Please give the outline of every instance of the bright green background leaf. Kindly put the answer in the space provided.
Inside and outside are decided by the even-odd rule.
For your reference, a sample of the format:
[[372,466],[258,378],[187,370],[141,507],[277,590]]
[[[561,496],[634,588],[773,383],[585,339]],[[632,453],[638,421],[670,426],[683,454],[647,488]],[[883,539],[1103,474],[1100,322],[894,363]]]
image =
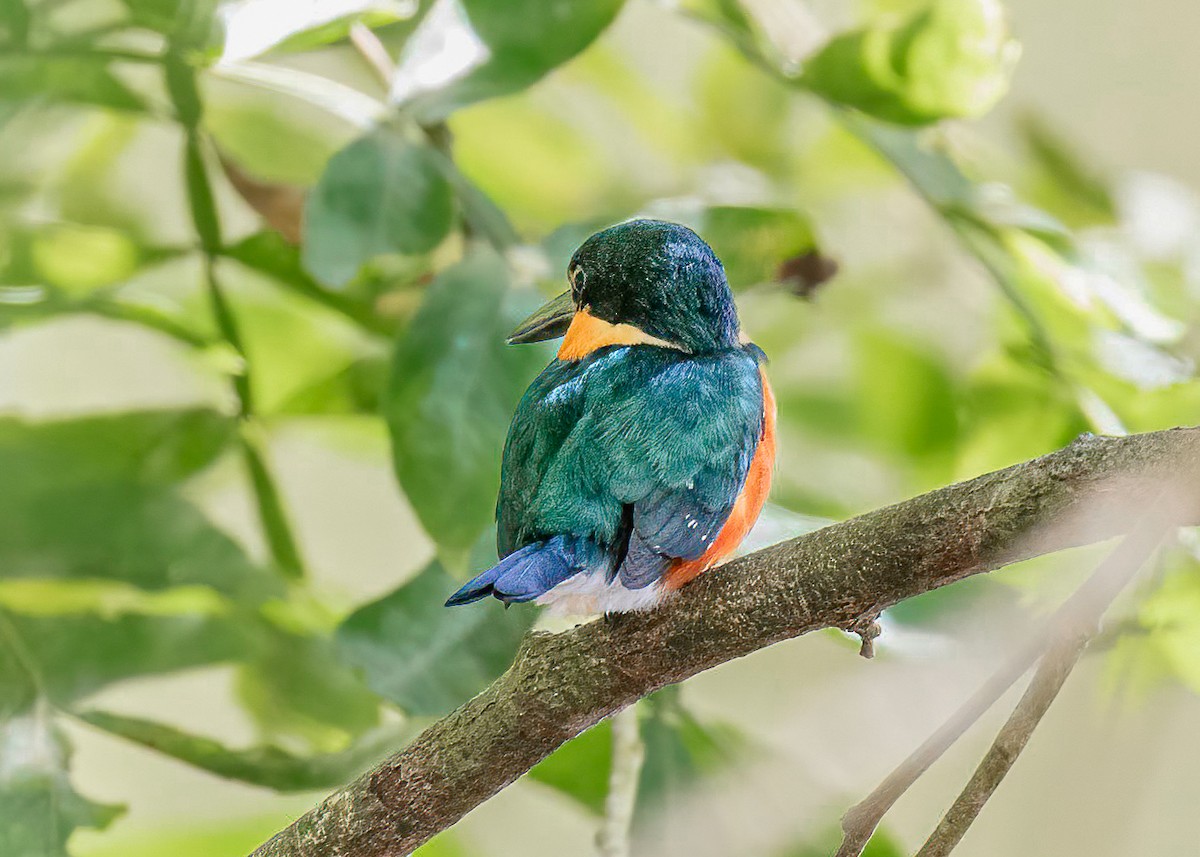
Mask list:
[[100,711],[89,711],[79,716],[91,725],[223,777],[262,786],[283,792],[332,788],[350,780],[368,766],[399,747],[409,730],[389,726],[365,735],[353,745],[339,752],[313,756],[299,756],[273,744],[245,749],[231,749],[209,738],[188,734],[171,726],[147,720]]
[[[441,119],[454,109],[484,99],[507,94],[527,87],[586,48],[613,21],[625,0],[576,0],[568,4],[547,0],[515,0],[499,5],[487,0],[438,0],[411,37],[402,55],[393,85],[392,97],[403,104],[410,103],[426,122]],[[446,86],[424,93],[422,82],[429,74],[428,66],[453,61],[443,55],[447,37],[462,50],[464,44],[474,42],[468,58],[473,61],[468,72]]]
[[362,265],[376,255],[387,253],[415,254],[430,251],[448,234],[453,214],[452,192],[436,153],[424,146],[410,141],[394,129],[380,128],[357,140],[333,156],[307,202],[304,222],[305,238],[303,254],[305,266],[319,280],[332,286],[343,286],[357,274]]
[[477,610],[449,610],[441,605],[459,585],[436,561],[397,590],[355,611],[338,629],[337,641],[344,660],[361,670],[369,687],[414,715],[443,715],[475,695],[507,668],[535,614],[531,609],[503,611],[488,603]]
[[170,485],[207,466],[230,440],[233,422],[210,411],[149,412],[34,424],[18,420],[0,420],[0,468],[7,476],[0,498],[0,577],[79,578],[115,578],[153,589],[196,584],[208,585],[227,593],[260,597],[279,587],[271,574],[251,561],[238,546]]
[[997,0],[937,0],[898,26],[886,20],[833,38],[818,54],[807,61],[800,82],[809,89],[837,103],[856,108],[882,119],[903,124],[922,124],[945,118],[983,115],[1006,92],[1009,73],[1019,51],[1008,37],[1002,7]]
[[44,716],[31,715],[0,722],[0,852],[7,857],[67,857],[66,842],[76,828],[104,828],[122,812],[121,808],[91,801],[74,790],[65,774],[70,752],[66,743]]
[[510,290],[504,262],[491,253],[479,251],[445,272],[429,287],[423,305],[397,344],[383,413],[390,429],[396,474],[422,524],[439,545],[466,551],[493,519],[502,447],[512,413],[525,387],[546,360],[541,348],[507,346],[503,340],[521,318],[529,296]]
[[0,57],[0,102],[70,102],[125,111],[137,111],[145,109],[141,99],[109,72],[107,57],[86,55],[45,57],[28,54],[12,54]]

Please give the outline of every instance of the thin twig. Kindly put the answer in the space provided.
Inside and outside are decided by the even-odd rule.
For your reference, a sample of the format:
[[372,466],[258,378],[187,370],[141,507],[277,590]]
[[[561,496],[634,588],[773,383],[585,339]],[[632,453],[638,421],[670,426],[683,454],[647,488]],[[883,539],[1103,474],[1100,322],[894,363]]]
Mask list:
[[1139,529],[1131,534],[1099,564],[1091,576],[1076,591],[960,709],[882,781],[875,790],[842,817],[844,837],[834,857],[859,857],[884,815],[915,781],[991,707],[1021,675],[1063,639],[1075,639],[1082,624],[1090,622],[1093,627],[1109,604],[1154,551],[1171,525],[1165,499],[1155,503]]
[[[44,681],[35,659],[22,639],[7,610],[0,608],[0,643],[11,652],[12,660],[20,671],[25,673],[31,687],[38,697],[47,698]],[[0,711],[7,715],[13,713],[0,705]],[[23,700],[15,700],[18,704]]]
[[1078,610],[1077,615],[1067,617],[1054,642],[1044,656],[1028,688],[969,781],[918,853],[917,857],[946,857],[960,841],[1013,765],[1052,703],[1090,640],[1096,635],[1101,618],[1117,595],[1149,559],[1173,526],[1170,506],[1160,500],[1143,519],[1142,523],[1097,569],[1096,576],[1103,574],[1103,580],[1090,599],[1072,599]]
[[240,365],[230,380],[238,403],[241,449],[263,532],[273,560],[280,571],[296,580],[304,577],[304,563],[279,491],[252,425],[255,415],[254,389],[245,345],[238,321],[219,278],[217,267],[223,244],[220,217],[203,149],[202,115],[203,109],[194,69],[189,63],[183,46],[172,43],[166,55],[164,69],[168,93],[176,113],[176,119],[184,133],[183,161],[186,197],[203,259],[204,278],[214,322],[222,339],[238,356]]
[[637,798],[639,781],[645,750],[639,729],[637,704],[635,703],[611,717],[613,746],[607,796],[605,802],[603,822],[597,836],[597,846],[600,857],[630,857],[630,834]]
[[915,857],[945,857],[953,850],[1022,752],[1033,732],[1053,702],[1079,658],[1089,638],[1087,633],[1079,633],[1075,638],[1063,641],[1044,656],[1029,686],[970,780]]
[[355,22],[350,26],[349,37],[351,42],[362,58],[370,67],[383,86],[385,90],[390,90],[396,68],[395,64],[386,48],[378,37],[371,29],[361,22]]

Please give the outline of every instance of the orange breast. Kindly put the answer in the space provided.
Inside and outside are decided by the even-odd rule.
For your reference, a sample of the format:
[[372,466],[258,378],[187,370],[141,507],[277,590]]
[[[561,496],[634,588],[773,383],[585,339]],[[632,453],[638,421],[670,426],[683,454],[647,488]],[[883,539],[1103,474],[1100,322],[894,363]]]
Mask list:
[[764,420],[763,431],[748,472],[745,483],[729,517],[709,549],[699,559],[678,561],[664,576],[665,587],[670,590],[677,589],[730,555],[742,542],[757,520],[768,496],[772,478],[776,447],[776,403],[765,373],[760,369],[764,402]]

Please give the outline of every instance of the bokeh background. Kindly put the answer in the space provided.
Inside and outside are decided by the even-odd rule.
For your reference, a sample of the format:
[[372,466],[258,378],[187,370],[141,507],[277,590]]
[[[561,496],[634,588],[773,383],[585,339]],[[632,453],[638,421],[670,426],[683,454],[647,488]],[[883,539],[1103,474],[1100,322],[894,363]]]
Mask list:
[[[927,0],[576,0],[322,0],[3,0],[0,9],[0,853],[8,857],[236,857],[502,671],[535,611],[486,604],[453,613],[439,606],[456,581],[487,563],[500,445],[514,401],[551,352],[501,345],[511,320],[564,286],[565,259],[593,228],[642,213],[695,226],[725,259],[747,332],[767,351],[781,410],[781,453],[772,504],[752,538],[756,546],[1057,448],[1082,432],[1126,433],[1196,423],[1200,240],[1200,164],[1195,157],[1198,7],[1182,2]],[[1098,553],[1082,549],[955,585],[890,611],[874,662],[840,633],[813,635],[724,666],[641,704],[647,755],[635,828],[635,854],[790,857],[829,853],[840,814],[918,744],[1085,575]],[[963,855],[1192,853],[1200,831],[1193,800],[1200,783],[1200,540],[1184,531],[1120,604],[1012,773],[959,848]],[[603,801],[610,737],[601,725],[421,850],[424,856],[589,854]],[[1005,715],[1001,704],[895,808],[869,854],[908,854],[948,805]]]

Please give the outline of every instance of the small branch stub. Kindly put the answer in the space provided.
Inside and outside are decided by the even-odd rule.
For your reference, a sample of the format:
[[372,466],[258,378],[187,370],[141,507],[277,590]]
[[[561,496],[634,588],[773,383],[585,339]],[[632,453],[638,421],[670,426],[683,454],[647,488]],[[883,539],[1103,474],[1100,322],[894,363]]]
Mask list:
[[874,642],[882,633],[882,628],[878,621],[879,613],[869,613],[860,618],[857,622],[848,629],[852,633],[856,634],[860,639],[861,644],[859,653],[862,658],[871,659],[875,656]]

